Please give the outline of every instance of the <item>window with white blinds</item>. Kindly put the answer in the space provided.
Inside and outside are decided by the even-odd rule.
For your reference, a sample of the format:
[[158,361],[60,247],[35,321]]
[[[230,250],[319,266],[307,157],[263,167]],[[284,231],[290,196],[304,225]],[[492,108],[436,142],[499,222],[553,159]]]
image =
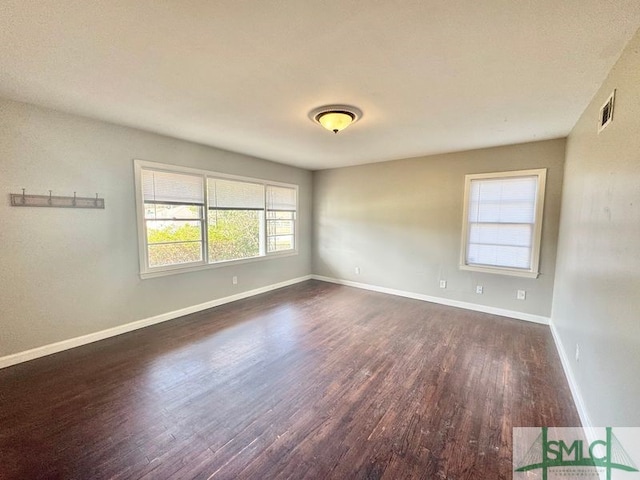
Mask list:
[[297,205],[297,189],[290,187],[274,186],[268,185],[266,190],[267,210],[267,252],[274,252],[290,250],[295,248],[296,215]]
[[139,221],[140,267],[143,278],[196,268],[219,265],[225,262],[256,259],[278,254],[296,253],[297,186],[226,175],[200,170],[135,160],[136,193]]
[[156,170],[142,169],[141,175],[144,216],[144,237],[146,264],[149,269],[178,265],[196,264],[203,261],[203,227],[204,221],[203,214],[205,201],[203,176]]
[[533,277],[537,277],[538,272],[546,168],[533,170],[484,174],[467,175],[465,185],[465,204],[461,261],[461,268],[465,269]]
[[264,254],[264,233],[265,185],[243,181],[214,178],[208,178],[208,255],[210,263],[257,257]]

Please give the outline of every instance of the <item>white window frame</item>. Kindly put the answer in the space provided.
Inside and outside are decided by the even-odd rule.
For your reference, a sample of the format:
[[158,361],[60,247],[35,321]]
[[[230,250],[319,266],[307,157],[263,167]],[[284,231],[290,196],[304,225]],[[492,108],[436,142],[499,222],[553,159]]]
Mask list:
[[[275,205],[270,202],[269,194],[270,188],[273,189],[281,188],[283,187],[280,185],[269,184],[265,186],[265,212],[264,233],[265,237],[262,247],[265,248],[266,253],[273,254],[280,252],[286,252],[292,249],[278,250],[278,249],[271,251],[269,249],[270,239],[285,236],[293,236],[294,249],[297,248],[297,238],[295,234],[297,222],[297,190],[294,190],[294,208],[292,209],[283,208],[283,205]],[[279,222],[292,222],[292,227],[293,235],[289,234],[276,233],[270,234],[270,224],[273,223],[277,224]],[[288,219],[276,219],[270,218],[270,213],[279,212],[288,212],[294,214]],[[287,189],[291,189],[290,187],[286,187]]]
[[[297,255],[299,242],[298,231],[299,197],[299,185],[255,178],[228,174],[200,169],[134,159],[134,175],[137,221],[140,277],[143,279],[220,267]],[[267,186],[275,186],[295,189],[296,208],[293,223],[294,249],[274,252],[268,252],[266,243],[268,235],[261,233],[260,256],[209,263],[208,256],[208,210],[209,206],[207,182],[207,178],[232,180],[263,185],[265,193],[265,207],[261,224],[261,230],[266,229],[267,223],[266,219],[267,213],[266,196]],[[146,222],[142,183],[142,169],[149,169],[173,173],[178,173],[202,176],[204,192],[204,207],[202,224],[203,256],[202,261],[156,267],[150,267],[148,263]]]
[[[460,269],[471,271],[506,275],[530,278],[537,278],[540,274],[539,270],[544,204],[546,177],[547,168],[477,174],[469,174],[465,176],[463,218],[460,261]],[[526,269],[498,266],[468,264],[467,259],[467,253],[469,242],[470,223],[469,218],[469,198],[471,182],[475,180],[488,180],[508,178],[526,177],[537,176],[537,184],[535,208],[535,219],[533,227],[530,268]]]

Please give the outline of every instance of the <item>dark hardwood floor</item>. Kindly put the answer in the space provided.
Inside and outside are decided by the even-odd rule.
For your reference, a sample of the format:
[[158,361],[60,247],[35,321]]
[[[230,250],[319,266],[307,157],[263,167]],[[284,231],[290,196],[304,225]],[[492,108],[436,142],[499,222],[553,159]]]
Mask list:
[[296,479],[510,479],[512,431],[513,426],[571,426],[580,425],[548,327],[520,321],[314,281],[310,281],[19,365],[0,371],[0,479],[105,479],[109,478]]

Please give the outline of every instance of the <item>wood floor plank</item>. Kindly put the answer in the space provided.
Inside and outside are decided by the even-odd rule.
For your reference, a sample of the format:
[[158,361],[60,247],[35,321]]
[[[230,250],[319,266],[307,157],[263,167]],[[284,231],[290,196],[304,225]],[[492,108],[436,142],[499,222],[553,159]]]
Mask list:
[[0,479],[129,479],[197,478],[208,479],[462,479],[511,479],[512,428],[518,426],[572,426],[580,424],[548,327],[489,315],[315,281],[310,281],[5,369],[0,374]]

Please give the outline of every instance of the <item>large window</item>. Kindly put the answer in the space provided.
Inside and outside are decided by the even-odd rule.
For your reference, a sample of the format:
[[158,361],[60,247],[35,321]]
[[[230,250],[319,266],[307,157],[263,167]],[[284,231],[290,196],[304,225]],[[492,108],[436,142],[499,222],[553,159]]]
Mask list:
[[264,181],[136,160],[135,172],[139,222],[140,266],[142,276],[146,277],[222,264],[231,261],[242,261],[275,255],[296,253],[297,186]]
[[546,169],[467,175],[465,179],[465,195],[461,260],[462,269],[529,277],[537,277],[539,273],[539,258]]

